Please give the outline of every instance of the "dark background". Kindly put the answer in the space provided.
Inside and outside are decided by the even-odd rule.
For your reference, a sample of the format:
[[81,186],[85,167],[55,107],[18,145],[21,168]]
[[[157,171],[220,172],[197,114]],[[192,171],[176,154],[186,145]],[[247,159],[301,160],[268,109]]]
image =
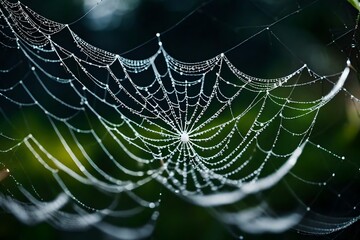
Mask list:
[[[37,1],[23,1],[23,3],[47,18],[65,23],[72,23],[71,28],[86,41],[100,48],[131,58],[140,59],[151,55],[157,47],[156,33],[160,31],[162,41],[167,52],[177,59],[188,62],[200,61],[224,52],[235,66],[250,75],[269,78],[286,75],[306,63],[312,69],[320,74],[327,75],[340,72],[345,66],[346,59],[350,58],[355,70],[359,69],[358,48],[357,44],[358,36],[347,32],[354,28],[357,12],[345,1],[306,1],[282,0],[278,1],[262,0],[216,0],[205,3],[200,0],[139,0],[131,10],[119,12],[101,24],[102,19],[91,19],[92,14],[109,0],[104,0],[94,11],[79,19],[86,11],[81,0]],[[160,216],[152,239],[233,239],[227,228],[218,221],[205,209],[192,205],[165,190],[160,212]],[[335,149],[359,166],[359,116],[355,117],[355,123],[346,118],[345,99],[340,99],[324,110],[324,114],[320,116],[317,130],[312,139],[330,149]],[[65,232],[57,230],[47,224],[32,226],[26,226],[7,214],[0,213],[0,239],[108,239],[96,230],[90,229],[84,232]],[[245,236],[249,239],[360,239],[360,223],[355,223],[346,230],[325,236],[312,236],[300,235],[293,231],[278,235],[269,235]],[[351,182],[348,193],[354,199],[353,204],[359,204],[359,175],[352,174],[345,181],[346,185]],[[267,25],[273,23],[282,17],[286,18],[271,28],[272,33],[265,33],[254,36]],[[354,70],[351,75],[353,92],[359,94],[359,80]],[[359,215],[359,211],[354,211],[353,216]],[[299,8],[299,14],[292,14]],[[356,44],[355,49],[351,48],[351,44]],[[320,163],[319,168],[325,165]]]

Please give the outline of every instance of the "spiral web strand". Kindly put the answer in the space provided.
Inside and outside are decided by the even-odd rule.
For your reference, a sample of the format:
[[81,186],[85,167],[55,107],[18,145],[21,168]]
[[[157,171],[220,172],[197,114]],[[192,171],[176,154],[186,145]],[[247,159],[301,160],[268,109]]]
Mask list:
[[[301,182],[323,186],[328,182],[310,182],[292,173],[306,148],[316,147],[329,158],[344,161],[344,157],[310,141],[320,110],[341,92],[358,105],[359,99],[344,87],[353,64],[349,59],[344,65],[343,71],[330,75],[320,75],[304,64],[285,76],[274,78],[258,78],[244,73],[229,60],[226,52],[200,62],[182,62],[171,56],[164,48],[160,34],[156,34],[158,47],[152,56],[139,60],[133,60],[98,48],[86,42],[72,30],[71,26],[46,19],[21,3],[12,3],[2,0],[0,5],[1,45],[2,54],[9,56],[9,61],[1,63],[1,110],[3,121],[1,128],[1,163],[4,169],[0,174],[0,181],[4,182],[0,199],[1,206],[25,223],[31,224],[46,221],[62,229],[79,229],[93,226],[108,234],[121,239],[138,239],[151,235],[158,217],[162,190],[156,183],[197,205],[214,208],[215,214],[222,221],[248,233],[281,232],[293,227],[305,232],[318,234],[334,232],[356,222],[359,216],[332,219],[332,224],[328,223],[329,219],[310,211],[310,206],[302,205],[303,210],[277,217],[266,202],[259,201],[258,205],[230,211],[225,207],[272,188],[290,174]],[[298,93],[322,86],[328,87],[321,96],[304,96]],[[38,180],[45,177],[51,191],[45,191]],[[131,219],[144,219],[141,225],[133,224]],[[84,190],[80,191],[74,185],[81,185]],[[90,201],[94,195],[100,202]],[[35,167],[34,174],[26,169]],[[30,112],[36,112],[36,117],[30,117]],[[309,218],[302,220],[307,211]],[[310,219],[317,219],[314,226]],[[331,172],[329,180],[336,175]]]

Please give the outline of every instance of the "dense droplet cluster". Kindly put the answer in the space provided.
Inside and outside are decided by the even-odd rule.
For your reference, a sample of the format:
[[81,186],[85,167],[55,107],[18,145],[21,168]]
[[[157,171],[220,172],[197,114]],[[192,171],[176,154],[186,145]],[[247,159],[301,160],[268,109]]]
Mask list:
[[[277,184],[293,167],[306,145],[316,145],[309,140],[320,109],[341,91],[348,91],[342,87],[350,71],[349,64],[342,73],[335,74],[339,79],[335,84],[330,81],[333,76],[320,76],[305,64],[283,77],[266,79],[248,75],[232,64],[224,53],[203,61],[191,63],[179,61],[166,52],[158,34],[158,48],[152,56],[139,60],[128,59],[89,44],[74,32],[69,25],[48,20],[21,4],[2,1],[0,11],[1,26],[7,28],[1,33],[6,37],[0,41],[4,47],[17,50],[29,64],[29,72],[20,80],[8,87],[0,89],[0,96],[16,106],[40,109],[45,115],[57,140],[68,155],[71,165],[45,147],[46,143],[39,140],[32,133],[19,140],[6,137],[10,141],[15,143],[3,152],[13,152],[22,146],[51,174],[63,192],[44,213],[43,204],[33,200],[34,211],[42,214],[38,221],[51,219],[54,224],[65,228],[72,224],[81,227],[81,217],[86,217],[90,225],[98,224],[104,217],[118,214],[111,206],[103,210],[90,206],[69,190],[66,178],[70,177],[75,182],[99,189],[106,194],[125,194],[142,209],[151,210],[150,222],[133,231],[133,238],[142,237],[150,234],[157,217],[162,194],[157,192],[155,199],[149,200],[134,193],[138,189],[155,180],[170,190],[200,205],[213,206],[235,202],[251,194],[264,191]],[[310,99],[302,99],[292,94],[298,89],[330,83],[331,91]],[[88,144],[83,141],[84,136],[96,145],[106,162],[122,174],[105,171],[94,157],[87,153]],[[28,76],[33,77],[46,97],[67,110],[61,113],[54,107],[49,107],[47,100],[37,94],[27,80]],[[83,209],[75,209],[79,221],[70,221],[74,216],[59,211],[71,200]],[[285,218],[284,230],[299,222],[298,216],[292,215]],[[66,35],[74,45],[69,48],[56,39],[57,35]],[[232,224],[242,222],[235,215],[225,214],[224,221]],[[52,84],[66,88],[72,100],[54,90]],[[319,149],[336,158],[343,158],[317,144]],[[3,76],[17,70],[15,65],[9,69],[0,71]],[[17,204],[14,199],[4,206],[17,215],[11,204]],[[15,98],[13,93],[22,90],[27,98]],[[271,172],[265,169],[274,162],[280,166]],[[292,142],[284,151],[282,145],[290,137]],[[136,215],[140,210],[130,209],[128,215]],[[28,199],[38,199],[27,191],[25,195]],[[99,225],[104,232],[109,232],[107,225]],[[16,209],[30,209],[25,205],[19,204]],[[259,208],[253,208],[258,217],[262,214]],[[30,213],[26,219],[28,223],[33,220]],[[301,128],[297,124],[300,119],[304,122]],[[340,221],[338,227],[347,225]],[[305,74],[307,81],[300,81]],[[352,99],[359,100],[351,94]]]

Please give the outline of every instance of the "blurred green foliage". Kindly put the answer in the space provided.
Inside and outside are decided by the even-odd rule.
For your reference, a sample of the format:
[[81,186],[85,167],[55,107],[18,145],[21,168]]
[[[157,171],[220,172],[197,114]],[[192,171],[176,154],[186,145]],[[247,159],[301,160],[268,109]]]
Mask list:
[[[141,45],[154,37],[156,32],[164,32],[172,26],[176,26],[161,36],[166,50],[178,59],[190,62],[202,60],[226,51],[239,43],[245,43],[226,54],[234,65],[251,75],[262,77],[278,77],[290,72],[305,63],[321,74],[331,74],[339,72],[343,69],[347,56],[353,60],[354,67],[358,66],[359,59],[349,54],[349,44],[353,41],[352,36],[346,35],[347,29],[354,26],[357,15],[354,8],[349,8],[347,1],[294,1],[288,0],[276,1],[258,0],[236,1],[232,0],[220,1],[213,1],[180,22],[183,17],[203,2],[199,0],[187,0],[182,2],[182,8],[177,7],[178,1],[145,0],[139,2],[138,7],[122,16],[123,20],[117,28],[94,31],[89,24],[86,17],[75,23],[72,27],[75,32],[93,45],[113,52],[124,53],[126,57],[138,59],[149,56],[157,47],[154,41]],[[201,239],[208,240],[233,239],[226,226],[222,225],[208,210],[193,205],[164,189],[164,197],[160,210],[160,217],[152,239]],[[312,140],[359,164],[359,106],[352,106],[353,103],[340,96],[333,101],[330,107],[326,107],[321,111]],[[94,229],[83,232],[67,232],[59,231],[44,223],[36,226],[25,226],[6,213],[0,215],[0,239],[68,239],[108,239]],[[315,147],[309,147],[309,152],[305,154],[301,168],[295,168],[294,173],[308,172],[307,177],[327,176],[332,169],[339,169],[336,174],[343,175],[344,183],[357,174],[356,170],[340,165],[326,153],[317,151]],[[22,2],[48,18],[62,22],[72,22],[84,14],[81,0],[43,1],[24,1]],[[38,134],[47,144],[50,151],[65,155],[60,144],[52,142],[53,136],[46,131],[46,124],[41,113],[26,112],[27,124],[21,122],[22,117],[18,115],[11,116],[11,120],[18,133],[26,132],[25,128],[39,130]],[[317,194],[318,188],[305,187],[293,180],[290,175],[287,179],[292,189],[304,198],[312,202]],[[358,187],[359,177],[352,179],[348,189],[342,190],[341,183],[333,192],[344,192],[344,196],[359,203],[360,195]],[[300,235],[291,231],[285,234],[272,235],[246,236],[246,239],[315,239],[315,237]],[[32,157],[24,154],[21,159],[13,159],[37,176],[33,181],[44,181],[42,171],[27,159]],[[318,239],[358,239],[360,235],[358,222],[339,235],[337,234]],[[281,197],[283,185],[258,198],[265,197],[272,200],[274,205],[280,208],[287,204],[289,200]],[[285,16],[287,20],[278,27],[274,26],[271,33],[251,38],[267,25]],[[311,89],[306,94],[323,94],[321,89]],[[359,10],[359,3],[355,0],[348,1]],[[89,154],[96,155],[96,150],[89,146]],[[298,8],[303,11],[297,15],[290,15]],[[355,82],[348,87],[356,89],[360,85]],[[325,199],[319,202],[324,205],[327,196],[318,196]],[[6,61],[6,56],[0,56],[0,61]],[[62,159],[70,164],[70,160]]]
[[360,2],[357,0],[348,0],[349,3],[351,3],[351,5],[357,9],[359,12],[360,10]]

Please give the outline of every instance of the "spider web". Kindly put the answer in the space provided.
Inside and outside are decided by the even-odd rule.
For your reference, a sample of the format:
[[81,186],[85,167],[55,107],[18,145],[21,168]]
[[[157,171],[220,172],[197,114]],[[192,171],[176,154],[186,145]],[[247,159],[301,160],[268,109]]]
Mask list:
[[[0,173],[2,183],[1,206],[25,223],[31,224],[46,221],[59,228],[68,230],[95,227],[112,236],[123,239],[139,239],[151,235],[158,219],[163,187],[194,204],[211,208],[218,219],[243,233],[281,232],[294,228],[306,233],[325,234],[340,230],[357,221],[360,215],[351,212],[340,218],[325,216],[312,210],[312,206],[295,191],[294,180],[309,187],[324,189],[337,175],[336,167],[332,167],[325,178],[306,179],[306,175],[296,171],[306,149],[316,149],[339,166],[358,166],[341,155],[313,142],[311,138],[320,113],[335,97],[342,94],[354,104],[359,104],[359,98],[345,87],[345,82],[353,78],[352,69],[358,69],[357,21],[346,35],[352,34],[352,41],[341,71],[327,75],[319,74],[303,62],[295,69],[280,77],[258,78],[245,73],[231,61],[228,55],[252,39],[266,32],[282,43],[281,39],[272,29],[303,9],[298,9],[266,26],[232,48],[204,61],[192,62],[179,61],[167,52],[161,40],[162,34],[156,34],[157,49],[148,57],[138,60],[130,59],[91,45],[74,32],[71,25],[59,23],[45,18],[19,2],[13,3],[2,0],[0,10],[2,56],[8,56],[1,64],[1,164],[4,170]],[[283,213],[277,213],[269,198],[253,196],[266,196],[267,191],[275,188],[284,181],[297,207]],[[355,210],[358,203],[357,199],[346,210]],[[311,94],[314,89],[323,89],[321,94]],[[342,35],[333,42],[340,42]]]

